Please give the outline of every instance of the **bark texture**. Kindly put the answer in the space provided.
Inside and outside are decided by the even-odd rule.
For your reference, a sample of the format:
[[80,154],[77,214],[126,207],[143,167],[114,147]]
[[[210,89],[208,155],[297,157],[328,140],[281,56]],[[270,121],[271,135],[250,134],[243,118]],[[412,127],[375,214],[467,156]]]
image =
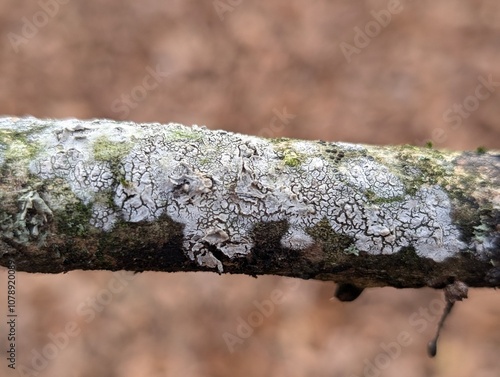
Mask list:
[[500,152],[451,152],[411,146],[370,146],[333,142],[262,138],[175,124],[138,124],[105,120],[48,120],[0,117],[0,264],[7,267],[13,263],[20,271],[54,273],[78,269],[185,271],[209,270],[221,273],[272,274],[349,283],[359,287],[383,286],[440,288],[459,280],[476,287],[500,287]]

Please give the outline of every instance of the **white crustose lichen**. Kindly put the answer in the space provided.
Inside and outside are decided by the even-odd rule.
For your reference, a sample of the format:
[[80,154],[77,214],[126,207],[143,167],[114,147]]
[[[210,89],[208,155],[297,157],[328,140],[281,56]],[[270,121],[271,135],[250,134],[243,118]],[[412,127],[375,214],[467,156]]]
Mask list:
[[[44,127],[43,133],[32,132],[28,141],[38,146],[36,155],[30,158],[29,171],[44,180],[62,179],[85,205],[92,207],[90,224],[105,231],[112,231],[117,221],[134,222],[153,221],[166,213],[172,220],[184,224],[184,247],[188,257],[202,265],[222,270],[222,263],[208,249],[215,247],[230,259],[248,254],[254,245],[252,230],[257,223],[286,220],[290,226],[280,242],[283,247],[297,250],[312,246],[316,242],[306,230],[326,218],[334,232],[352,237],[354,244],[346,253],[391,254],[412,245],[418,255],[441,261],[459,252],[464,246],[459,240],[459,232],[450,219],[450,199],[440,186],[424,185],[410,194],[401,179],[388,168],[370,156],[365,148],[344,143],[326,143],[286,140],[281,142],[222,131],[214,131],[195,126],[120,123],[99,121],[82,126],[75,120],[54,123],[32,119],[31,122]],[[328,147],[347,154],[345,158],[329,159],[324,151]],[[49,207],[40,209],[42,215],[47,214],[51,203],[44,203]],[[36,207],[37,197],[34,193],[31,201]]]

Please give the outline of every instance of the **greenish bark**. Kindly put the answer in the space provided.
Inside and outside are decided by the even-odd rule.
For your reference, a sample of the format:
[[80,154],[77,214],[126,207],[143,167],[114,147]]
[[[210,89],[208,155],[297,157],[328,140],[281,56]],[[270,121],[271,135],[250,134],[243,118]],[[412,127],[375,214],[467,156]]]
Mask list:
[[176,124],[138,124],[105,120],[47,120],[0,117],[0,266],[14,265],[20,271],[56,273],[77,269],[184,271],[209,271],[255,275],[272,274],[349,283],[358,287],[391,286],[400,288],[427,286],[441,288],[455,281],[478,287],[500,287],[500,151],[453,152],[407,146],[371,146],[332,142],[261,138]]

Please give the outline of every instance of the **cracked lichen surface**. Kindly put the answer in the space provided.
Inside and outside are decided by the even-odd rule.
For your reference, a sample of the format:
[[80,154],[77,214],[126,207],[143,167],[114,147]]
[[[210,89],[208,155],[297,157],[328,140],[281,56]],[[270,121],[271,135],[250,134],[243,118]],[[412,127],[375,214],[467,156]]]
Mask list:
[[[71,120],[53,122],[27,118],[16,120],[5,118],[0,120],[0,165],[18,149],[22,155],[19,161],[29,161],[29,172],[42,182],[61,181],[80,201],[90,226],[108,232],[112,231],[118,222],[151,222],[164,215],[184,225],[184,250],[188,257],[201,265],[222,270],[222,263],[211,251],[214,247],[231,259],[249,254],[256,243],[252,238],[252,229],[259,223],[287,221],[288,228],[280,242],[282,247],[295,250],[311,247],[316,241],[307,230],[326,220],[334,232],[353,241],[343,252],[356,255],[363,252],[375,255],[396,253],[404,248],[413,247],[417,255],[439,262],[464,250],[466,246],[460,239],[460,232],[451,220],[451,205],[449,195],[435,182],[423,182],[418,164],[393,168],[390,160],[402,152],[396,149],[385,158],[389,164],[383,165],[378,148],[344,143],[332,143],[284,139],[276,141],[222,131],[212,131],[198,126],[188,127],[177,124],[139,124],[99,120],[94,122]],[[46,222],[53,200],[31,191],[25,194],[24,208],[33,207],[39,223]],[[33,130],[26,141],[37,149],[26,150],[27,146],[8,144],[8,136],[16,130]],[[75,221],[72,232],[79,232],[83,225]]]

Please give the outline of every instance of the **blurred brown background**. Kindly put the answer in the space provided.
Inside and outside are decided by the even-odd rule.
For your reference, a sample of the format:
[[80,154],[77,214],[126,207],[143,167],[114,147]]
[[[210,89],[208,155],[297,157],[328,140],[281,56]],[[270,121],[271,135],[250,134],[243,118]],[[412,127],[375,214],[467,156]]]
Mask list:
[[[497,0],[455,1],[268,1],[260,3],[240,0],[194,1],[90,1],[46,0],[26,2],[0,0],[0,114],[87,118],[100,117],[147,122],[178,122],[272,137],[280,136],[384,144],[433,142],[436,147],[457,149],[500,148],[500,4]],[[220,276],[208,273],[185,274],[145,273],[131,277],[104,272],[75,272],[54,276],[17,274],[18,347],[16,372],[7,368],[6,290],[7,272],[0,270],[0,347],[0,375],[24,375],[53,376],[288,376],[409,376],[496,377],[500,375],[500,294],[492,290],[471,290],[469,299],[457,305],[446,324],[435,360],[426,357],[426,344],[433,335],[443,303],[439,291],[378,289],[366,291],[355,303],[330,302],[334,284],[272,277]]]

